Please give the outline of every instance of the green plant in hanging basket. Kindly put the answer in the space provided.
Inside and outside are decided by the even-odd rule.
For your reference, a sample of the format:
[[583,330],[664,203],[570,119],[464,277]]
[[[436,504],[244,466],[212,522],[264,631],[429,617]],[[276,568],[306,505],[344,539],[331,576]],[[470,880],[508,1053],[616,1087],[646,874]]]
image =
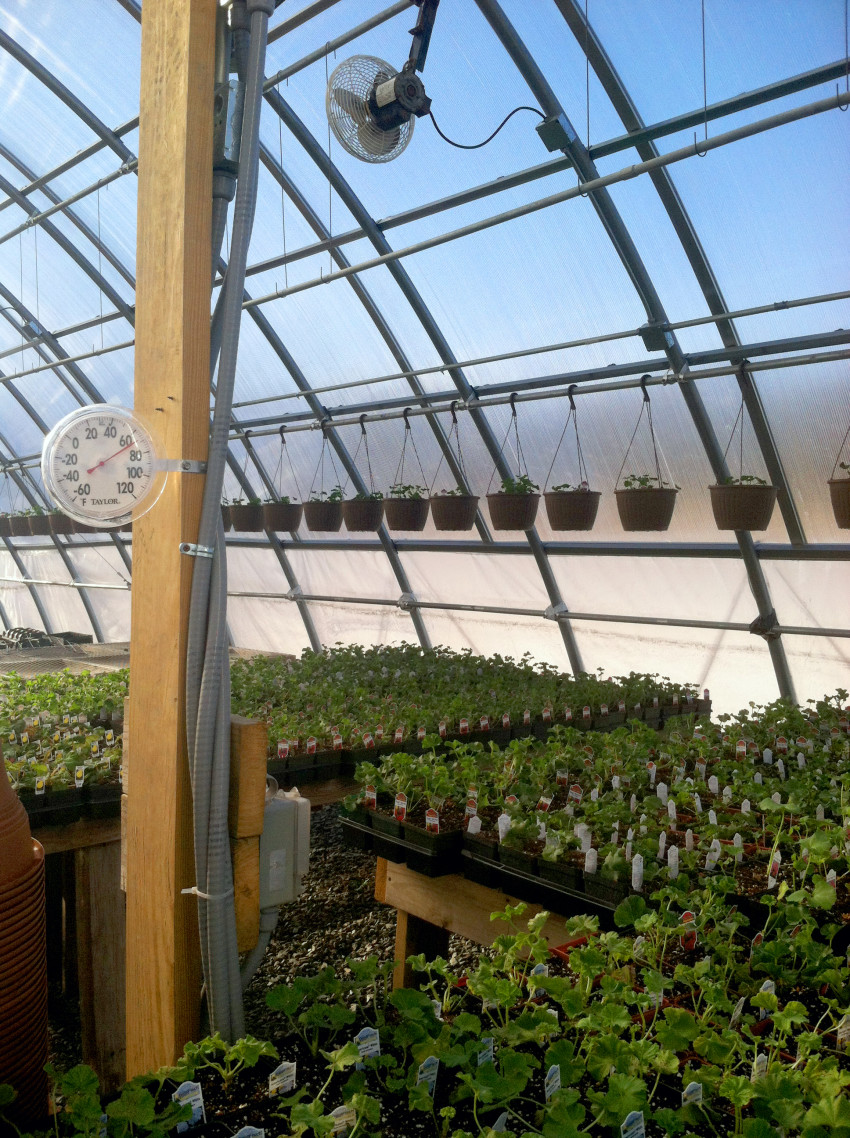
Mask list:
[[427,487],[411,484],[395,483],[390,488],[390,497],[412,500],[418,500],[426,498],[430,495]]
[[671,488],[679,491],[681,487],[667,482],[655,475],[646,473],[640,474],[631,473],[623,479],[624,488],[633,490],[638,489],[658,489]]
[[269,497],[265,498],[263,503],[264,505],[283,504],[291,504],[291,500],[287,495],[282,495],[278,497]]
[[341,502],[343,499],[343,490],[341,486],[336,485],[329,491],[324,491],[312,492],[308,500],[311,502]]
[[457,486],[452,489],[444,489],[436,492],[432,497],[465,497],[470,496],[468,491],[467,491]]
[[569,483],[560,484],[552,487],[552,492],[558,493],[565,492],[580,492],[591,493],[590,488],[587,482],[584,481],[577,485],[573,485]]
[[501,479],[501,484],[502,488],[500,493],[511,495],[527,495],[539,493],[539,486],[531,480],[532,479],[526,474],[515,477],[506,476]]
[[754,475],[742,475],[738,476],[729,476],[722,480],[722,485],[739,485],[743,486],[754,485],[758,485],[763,486],[767,485],[766,480]]
[[381,491],[372,491],[370,492],[362,491],[353,495],[352,500],[359,501],[376,501],[384,499]]

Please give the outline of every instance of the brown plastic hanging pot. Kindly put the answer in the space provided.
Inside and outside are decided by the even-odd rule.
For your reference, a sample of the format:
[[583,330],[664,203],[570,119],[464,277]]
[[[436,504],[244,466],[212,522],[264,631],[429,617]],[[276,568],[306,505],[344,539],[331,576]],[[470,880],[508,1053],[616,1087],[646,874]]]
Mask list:
[[29,531],[32,536],[49,536],[51,530],[50,519],[50,515],[46,514],[33,514],[28,517]]
[[264,528],[274,532],[296,532],[300,525],[303,514],[303,507],[300,503],[278,502],[266,502],[263,506],[263,524]]
[[710,485],[711,504],[717,528],[723,530],[737,530],[760,531],[768,528],[776,501],[778,490],[776,486],[753,484]]
[[382,499],[366,498],[356,498],[342,501],[342,507],[343,519],[348,530],[352,532],[374,532],[378,530],[383,522],[384,504]]
[[828,482],[832,507],[837,527],[844,529],[850,529],[850,477],[832,479]]
[[10,516],[6,514],[2,514],[0,517],[0,537],[6,537],[11,536],[11,521]]
[[222,504],[221,508],[222,512],[222,519],[223,527],[225,532],[229,531],[232,527],[231,507],[228,505]]
[[342,501],[309,501],[304,503],[304,517],[308,529],[312,532],[336,532],[340,530],[343,518],[342,509]]
[[61,512],[54,512],[49,515],[49,520],[50,532],[55,535],[66,535],[76,532],[75,520]]
[[252,504],[231,504],[230,509],[230,514],[233,527],[236,532],[260,532],[263,528],[263,506],[259,503]]
[[29,523],[30,521],[29,517],[21,514],[14,514],[9,516],[10,536],[17,537],[30,536],[31,532]]
[[437,531],[468,531],[473,528],[478,507],[479,499],[477,495],[435,495],[430,498],[431,514]]
[[408,531],[420,531],[424,529],[428,518],[430,501],[426,498],[395,498],[391,497],[384,500],[385,518],[390,529]]
[[540,494],[517,494],[495,493],[487,495],[491,520],[494,530],[526,531],[533,528],[540,500]]
[[547,491],[544,496],[548,521],[553,531],[588,531],[592,529],[596,519],[601,493],[588,490],[570,490],[568,491]]
[[621,523],[625,531],[667,531],[674,511],[678,491],[674,488],[647,487],[635,489],[619,489],[615,491],[616,502]]

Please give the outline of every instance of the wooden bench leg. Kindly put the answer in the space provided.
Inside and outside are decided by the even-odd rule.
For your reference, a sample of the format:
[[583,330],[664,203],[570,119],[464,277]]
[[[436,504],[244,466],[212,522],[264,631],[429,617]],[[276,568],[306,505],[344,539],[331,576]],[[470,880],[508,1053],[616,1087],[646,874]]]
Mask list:
[[120,888],[121,847],[119,842],[76,850],[76,908],[83,1059],[98,1072],[102,1088],[108,1093],[117,1089],[125,1080],[125,898]]
[[431,960],[438,956],[447,958],[449,934],[448,930],[434,925],[402,910],[398,910],[395,949],[395,958],[398,963],[393,974],[393,988],[413,987],[416,983],[413,971],[406,962],[408,957],[412,955],[424,954],[427,960]]

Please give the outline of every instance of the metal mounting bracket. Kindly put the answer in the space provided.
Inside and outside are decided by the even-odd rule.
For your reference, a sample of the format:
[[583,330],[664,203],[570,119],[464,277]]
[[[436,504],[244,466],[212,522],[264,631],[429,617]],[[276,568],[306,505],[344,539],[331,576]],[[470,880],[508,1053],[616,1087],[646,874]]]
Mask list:
[[407,610],[416,606],[417,602],[415,597],[411,592],[406,592],[401,594],[397,602],[397,604],[400,609]]
[[156,464],[156,468],[163,471],[199,474],[205,474],[207,470],[207,465],[206,461],[182,459],[164,459]]
[[776,615],[775,610],[771,610],[768,614],[758,617],[749,625],[749,633],[760,636],[767,641],[778,640],[781,634]]
[[191,556],[200,557],[212,558],[214,553],[214,547],[202,546],[195,543],[184,542],[179,545],[179,551],[183,554]]
[[544,611],[544,618],[557,621],[562,616],[566,616],[569,611],[564,602],[560,602],[555,605],[550,604]]
[[287,599],[295,600],[303,596],[303,591],[300,585],[296,585],[290,588],[286,594]]

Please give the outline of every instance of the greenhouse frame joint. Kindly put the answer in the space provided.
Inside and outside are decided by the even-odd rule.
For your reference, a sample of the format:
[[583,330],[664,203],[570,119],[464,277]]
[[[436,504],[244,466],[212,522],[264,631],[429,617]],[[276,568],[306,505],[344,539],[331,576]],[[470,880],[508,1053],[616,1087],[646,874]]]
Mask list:
[[214,552],[213,547],[207,546],[202,546],[196,543],[184,542],[179,545],[179,551],[183,554],[196,557],[201,557],[212,558]]
[[767,641],[778,640],[781,635],[781,630],[779,627],[775,610],[773,609],[768,613],[758,617],[749,625],[749,630],[752,634],[760,636]]

